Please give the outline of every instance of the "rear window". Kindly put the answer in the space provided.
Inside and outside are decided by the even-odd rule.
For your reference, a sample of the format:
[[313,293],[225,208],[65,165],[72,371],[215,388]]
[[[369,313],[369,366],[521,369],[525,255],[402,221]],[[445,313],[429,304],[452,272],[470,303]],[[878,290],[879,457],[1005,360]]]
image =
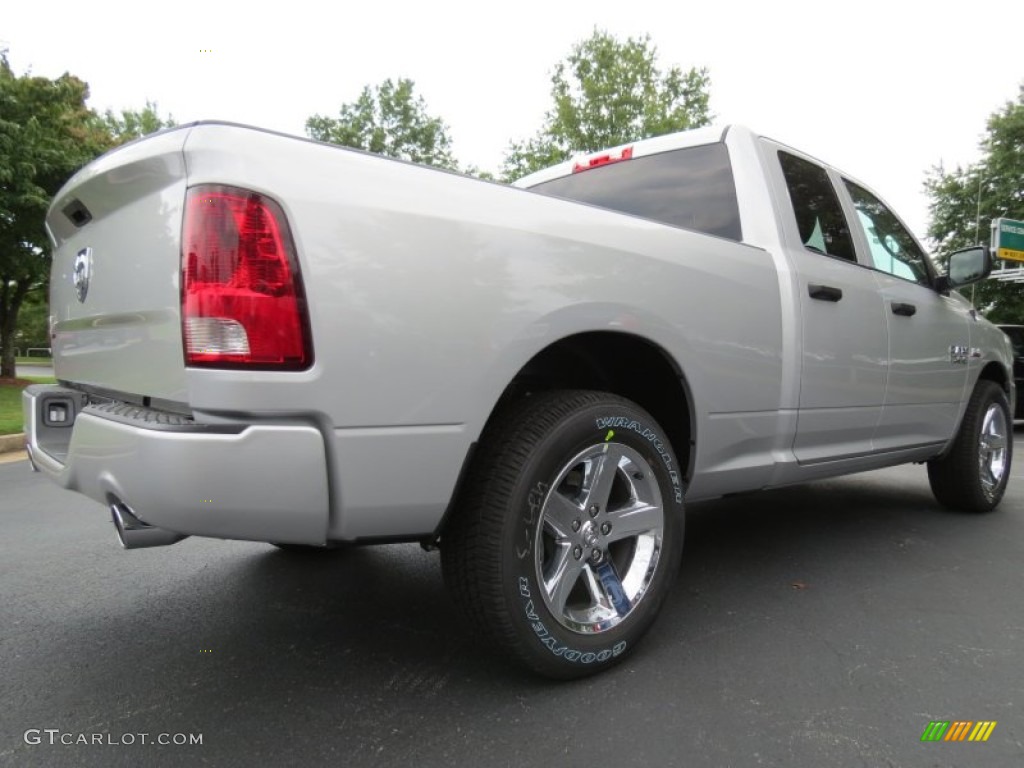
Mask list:
[[530,189],[545,195],[587,203],[679,227],[739,241],[742,236],[735,187],[727,149],[721,142],[645,156],[584,171],[536,185]]

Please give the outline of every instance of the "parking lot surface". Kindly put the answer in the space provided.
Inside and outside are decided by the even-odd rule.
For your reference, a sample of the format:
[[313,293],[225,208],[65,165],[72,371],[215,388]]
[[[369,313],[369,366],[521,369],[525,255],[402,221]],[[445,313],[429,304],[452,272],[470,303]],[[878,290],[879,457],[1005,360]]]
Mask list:
[[[1006,498],[996,513],[974,516],[943,511],[932,501],[923,467],[907,467],[690,506],[683,566],[659,621],[636,653],[606,675],[568,684],[536,679],[503,662],[460,618],[443,588],[438,557],[409,544],[297,557],[260,544],[193,539],[163,549],[121,551],[103,508],[33,475],[23,461],[0,465],[0,765],[37,766],[196,765],[485,766],[1005,766],[1024,765],[1024,452],[1018,432],[1018,461]],[[922,732],[933,721],[996,721],[988,742],[921,742]],[[173,744],[199,734],[202,744]]]

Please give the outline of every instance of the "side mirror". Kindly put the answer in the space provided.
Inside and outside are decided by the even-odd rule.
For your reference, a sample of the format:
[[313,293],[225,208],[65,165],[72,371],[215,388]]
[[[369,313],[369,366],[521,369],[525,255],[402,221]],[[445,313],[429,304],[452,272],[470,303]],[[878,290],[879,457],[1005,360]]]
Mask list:
[[989,276],[992,270],[992,260],[989,248],[980,245],[956,251],[950,255],[947,274],[939,277],[936,288],[941,291],[946,291],[968,285],[979,281]]

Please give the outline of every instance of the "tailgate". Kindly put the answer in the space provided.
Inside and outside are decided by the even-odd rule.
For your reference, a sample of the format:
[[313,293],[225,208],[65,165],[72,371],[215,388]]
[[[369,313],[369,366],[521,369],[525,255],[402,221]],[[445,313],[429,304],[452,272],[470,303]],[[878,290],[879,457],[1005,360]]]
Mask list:
[[134,397],[184,402],[186,398],[180,311],[180,239],[187,173],[182,149],[190,129],[184,127],[146,138],[110,152],[79,171],[59,192],[47,214],[46,225],[54,244],[50,291],[51,337],[57,379]]

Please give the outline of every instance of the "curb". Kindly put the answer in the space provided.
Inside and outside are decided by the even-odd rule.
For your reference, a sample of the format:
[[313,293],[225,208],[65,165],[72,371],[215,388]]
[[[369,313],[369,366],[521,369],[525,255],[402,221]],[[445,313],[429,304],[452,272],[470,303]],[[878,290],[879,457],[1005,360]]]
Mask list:
[[24,432],[19,434],[6,435],[0,436],[0,455],[7,453],[11,453],[24,450],[25,436]]

